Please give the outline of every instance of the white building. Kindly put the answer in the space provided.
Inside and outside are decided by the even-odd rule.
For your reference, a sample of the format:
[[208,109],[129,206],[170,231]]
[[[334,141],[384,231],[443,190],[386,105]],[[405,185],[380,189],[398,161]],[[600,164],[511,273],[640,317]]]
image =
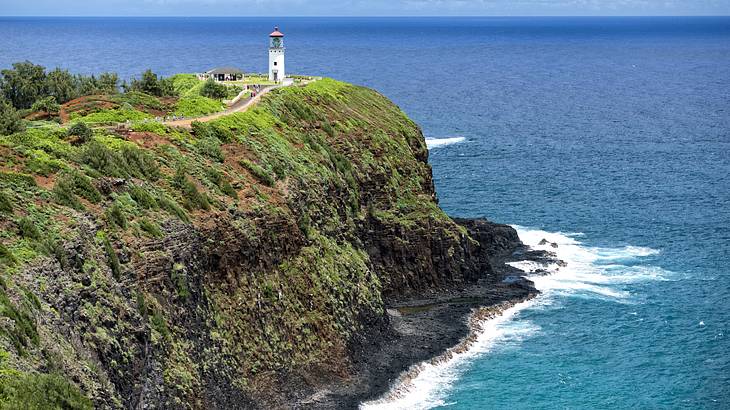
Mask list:
[[275,82],[277,83],[282,82],[286,79],[285,62],[284,35],[280,32],[278,27],[275,27],[274,31],[270,35],[269,62],[269,81]]

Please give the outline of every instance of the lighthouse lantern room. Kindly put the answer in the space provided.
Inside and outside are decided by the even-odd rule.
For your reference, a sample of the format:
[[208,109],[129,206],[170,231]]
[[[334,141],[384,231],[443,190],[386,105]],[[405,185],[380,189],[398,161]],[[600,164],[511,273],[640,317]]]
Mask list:
[[285,73],[285,57],[284,38],[284,34],[279,31],[279,27],[275,27],[274,31],[270,34],[269,55],[269,81],[277,83],[283,82],[286,78]]

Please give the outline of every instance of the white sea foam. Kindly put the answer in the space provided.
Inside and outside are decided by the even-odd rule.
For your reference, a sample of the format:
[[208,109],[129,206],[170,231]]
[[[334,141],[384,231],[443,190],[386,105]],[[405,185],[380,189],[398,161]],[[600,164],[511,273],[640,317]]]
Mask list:
[[466,139],[463,137],[452,137],[448,138],[427,138],[425,139],[428,149],[431,149],[441,147],[458,143],[462,142]]
[[[495,349],[516,346],[523,340],[540,331],[539,327],[520,317],[519,313],[526,309],[538,310],[558,308],[569,297],[596,298],[623,303],[631,299],[631,294],[621,286],[637,282],[657,280],[669,280],[671,273],[654,266],[639,265],[640,258],[656,255],[659,251],[651,248],[631,246],[612,248],[586,246],[576,239],[585,237],[582,233],[570,233],[550,232],[515,226],[522,241],[533,249],[554,252],[560,260],[567,262],[565,266],[554,264],[545,265],[532,261],[522,261],[510,263],[514,267],[523,270],[541,292],[538,297],[508,308],[501,315],[483,323],[475,341],[468,349],[452,355],[446,360],[422,363],[408,373],[411,377],[403,378],[381,399],[361,404],[361,410],[428,409],[445,405],[451,386],[475,357],[486,354]],[[544,238],[548,243],[540,245]]]
[[417,373],[416,377],[402,380],[383,398],[361,404],[360,410],[387,410],[426,409],[447,405],[444,399],[451,385],[460,375],[466,365],[476,357],[489,352],[496,346],[507,343],[514,344],[540,330],[539,328],[526,321],[513,321],[514,316],[520,311],[529,307],[534,302],[528,301],[513,306],[503,311],[501,315],[485,322],[482,327],[482,331],[469,349],[453,354],[449,359],[435,363],[427,362],[417,365],[417,369],[411,369],[410,373]]

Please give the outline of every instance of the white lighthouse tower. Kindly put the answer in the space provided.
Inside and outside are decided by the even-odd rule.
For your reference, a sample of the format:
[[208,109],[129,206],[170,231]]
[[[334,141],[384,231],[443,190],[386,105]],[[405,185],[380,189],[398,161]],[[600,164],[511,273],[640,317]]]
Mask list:
[[269,81],[277,83],[282,82],[286,79],[285,68],[285,52],[283,34],[279,31],[279,27],[275,27],[274,31],[270,35],[269,60]]

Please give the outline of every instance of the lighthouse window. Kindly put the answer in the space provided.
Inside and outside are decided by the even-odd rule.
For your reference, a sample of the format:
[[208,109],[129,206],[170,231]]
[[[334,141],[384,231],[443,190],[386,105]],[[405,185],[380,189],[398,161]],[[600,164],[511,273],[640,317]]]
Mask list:
[[274,66],[277,66],[278,64],[278,62],[274,62]]

